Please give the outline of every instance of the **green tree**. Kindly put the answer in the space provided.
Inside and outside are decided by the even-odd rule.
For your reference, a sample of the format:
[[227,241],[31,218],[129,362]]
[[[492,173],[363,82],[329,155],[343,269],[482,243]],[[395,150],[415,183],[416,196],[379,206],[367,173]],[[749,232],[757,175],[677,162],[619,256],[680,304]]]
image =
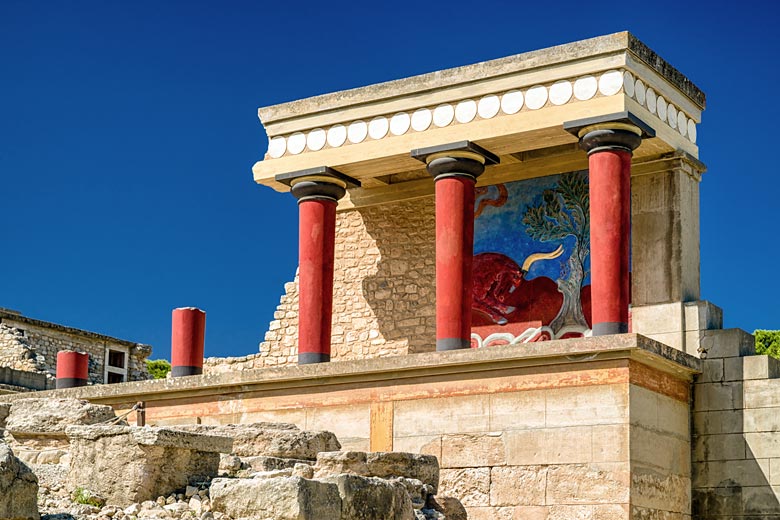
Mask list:
[[758,354],[767,355],[780,359],[780,330],[763,330],[759,329],[754,331],[756,351]]
[[147,369],[149,373],[153,379],[164,379],[171,370],[171,365],[168,361],[163,359],[157,360],[146,360]]
[[587,328],[587,323],[582,310],[580,295],[582,284],[587,274],[584,268],[590,245],[589,196],[586,172],[575,172],[563,175],[557,186],[544,192],[541,203],[528,208],[522,220],[526,227],[526,232],[531,238],[544,242],[552,241],[559,242],[569,236],[575,237],[573,250],[567,262],[562,268],[557,284],[564,298],[560,311],[550,324],[553,331],[557,332],[566,326],[582,327]]

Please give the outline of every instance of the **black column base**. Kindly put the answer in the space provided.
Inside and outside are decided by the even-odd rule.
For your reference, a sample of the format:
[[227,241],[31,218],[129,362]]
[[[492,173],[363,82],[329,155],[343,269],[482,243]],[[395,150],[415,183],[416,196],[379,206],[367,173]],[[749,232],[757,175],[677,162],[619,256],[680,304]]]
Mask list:
[[321,363],[330,361],[330,354],[320,353],[298,353],[298,365]]
[[72,388],[77,387],[87,386],[88,380],[79,378],[57,378],[56,383],[56,389]]
[[627,323],[617,322],[604,322],[600,323],[593,324],[592,333],[593,336],[600,336],[616,334],[623,334],[628,332],[628,327]]
[[471,339],[455,338],[446,338],[442,339],[436,339],[436,352],[466,349],[471,349]]
[[182,377],[196,375],[201,375],[203,371],[202,366],[174,366],[171,371],[172,377]]

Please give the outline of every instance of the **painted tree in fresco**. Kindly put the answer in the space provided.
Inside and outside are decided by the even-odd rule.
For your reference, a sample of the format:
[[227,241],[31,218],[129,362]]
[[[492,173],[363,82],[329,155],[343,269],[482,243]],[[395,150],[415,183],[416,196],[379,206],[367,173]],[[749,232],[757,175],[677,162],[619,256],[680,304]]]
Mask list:
[[589,192],[586,172],[563,174],[557,185],[552,189],[545,190],[540,203],[534,206],[529,206],[523,218],[527,234],[533,239],[545,242],[560,241],[569,236],[575,237],[574,247],[566,263],[562,266],[560,275],[557,281],[558,289],[563,295],[563,303],[557,315],[550,324],[551,329],[556,333],[566,326],[582,327],[587,328],[587,322],[583,313],[581,301],[581,287],[586,276],[585,261],[589,253],[590,238],[589,207]]

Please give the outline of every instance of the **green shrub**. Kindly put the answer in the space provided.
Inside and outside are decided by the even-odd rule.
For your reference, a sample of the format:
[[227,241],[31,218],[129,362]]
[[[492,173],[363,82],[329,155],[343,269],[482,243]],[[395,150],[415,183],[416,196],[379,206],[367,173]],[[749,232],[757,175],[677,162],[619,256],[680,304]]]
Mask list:
[[171,365],[168,361],[163,359],[157,360],[146,360],[146,363],[149,374],[151,375],[153,379],[164,379],[171,370]]
[[756,350],[758,354],[767,355],[780,359],[780,330],[758,330],[754,331]]
[[72,499],[75,503],[88,505],[96,507],[101,507],[105,505],[106,501],[104,498],[82,487],[77,487],[72,494]]

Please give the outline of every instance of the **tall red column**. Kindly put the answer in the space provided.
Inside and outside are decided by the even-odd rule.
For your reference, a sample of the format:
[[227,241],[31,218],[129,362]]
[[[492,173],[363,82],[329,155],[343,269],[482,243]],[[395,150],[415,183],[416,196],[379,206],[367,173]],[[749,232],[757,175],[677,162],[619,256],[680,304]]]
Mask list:
[[172,312],[172,333],[171,350],[172,354],[171,361],[172,366],[171,373],[173,377],[196,375],[202,374],[204,351],[206,313],[195,307],[175,308]]
[[498,164],[498,157],[473,143],[467,141],[434,147],[414,150],[412,156],[425,162],[429,173],[434,176],[436,203],[436,295],[437,331],[436,350],[443,351],[470,348],[471,326],[473,242],[474,230],[474,189],[477,177],[484,172],[486,164]]
[[276,180],[290,185],[292,194],[298,199],[299,215],[299,273],[298,278],[299,292],[298,364],[330,362],[331,350],[331,338],[336,210],[338,201],[346,194],[346,188],[360,186],[359,182],[326,167],[277,176]]
[[590,246],[593,336],[624,333],[628,332],[629,292],[631,213],[630,209],[631,197],[630,179],[632,151],[641,144],[642,129],[626,123],[605,123],[586,127],[579,131],[581,147],[588,152],[589,162],[590,208]]
[[83,353],[72,351],[59,351],[57,354],[56,367],[56,389],[86,386],[88,381],[88,364],[89,356],[87,353]]

